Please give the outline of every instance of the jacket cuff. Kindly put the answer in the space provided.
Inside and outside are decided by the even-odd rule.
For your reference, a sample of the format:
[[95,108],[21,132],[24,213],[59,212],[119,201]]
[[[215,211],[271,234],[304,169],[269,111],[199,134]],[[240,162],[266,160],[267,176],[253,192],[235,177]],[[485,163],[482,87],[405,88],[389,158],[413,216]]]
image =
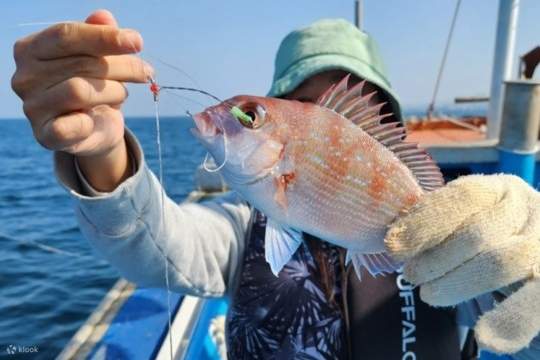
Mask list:
[[[107,192],[98,191],[90,184],[82,172],[79,166],[78,161],[76,157],[74,157],[74,166],[81,189],[81,194],[93,197],[102,196],[107,194]],[[130,161],[131,168],[130,173],[135,174],[138,168],[138,162],[136,161],[132,151],[128,148],[128,154]]]
[[55,174],[60,184],[64,187],[74,200],[77,208],[85,221],[94,227],[97,232],[105,235],[114,236],[129,230],[130,226],[135,226],[135,221],[146,207],[150,199],[150,188],[151,174],[146,166],[142,148],[132,132],[126,128],[125,135],[128,150],[135,162],[135,173],[118,186],[114,191],[106,193],[92,194],[85,191],[84,187],[77,173],[74,155],[61,152],[54,152],[54,164]]

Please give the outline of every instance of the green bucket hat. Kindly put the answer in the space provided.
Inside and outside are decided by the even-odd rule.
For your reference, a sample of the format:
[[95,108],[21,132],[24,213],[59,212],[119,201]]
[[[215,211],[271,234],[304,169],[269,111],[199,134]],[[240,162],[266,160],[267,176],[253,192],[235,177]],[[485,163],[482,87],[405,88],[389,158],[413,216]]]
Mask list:
[[281,43],[275,59],[275,69],[272,86],[267,96],[279,97],[291,92],[308,78],[318,73],[330,70],[343,70],[351,73],[376,85],[385,92],[390,102],[396,118],[401,121],[401,112],[398,98],[392,89],[376,44],[373,39],[344,19],[322,19],[303,29],[296,30],[288,34]]

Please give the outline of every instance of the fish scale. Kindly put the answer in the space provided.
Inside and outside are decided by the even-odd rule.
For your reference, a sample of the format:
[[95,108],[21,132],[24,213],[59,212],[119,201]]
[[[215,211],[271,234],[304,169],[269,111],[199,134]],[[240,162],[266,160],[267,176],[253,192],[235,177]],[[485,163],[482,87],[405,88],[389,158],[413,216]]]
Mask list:
[[[308,233],[320,239],[347,248],[347,259],[352,262],[359,277],[363,266],[373,275],[394,271],[399,265],[384,252],[384,237],[388,227],[398,215],[416,203],[423,193],[443,186],[442,174],[427,153],[415,144],[404,142],[405,129],[396,122],[380,123],[391,114],[379,114],[384,104],[369,105],[374,93],[362,95],[363,82],[349,88],[347,77],[327,90],[315,104],[279,99],[245,96],[234,97],[195,116],[197,128],[194,132],[218,163],[223,163],[222,173],[229,186],[267,216],[265,247],[266,257],[272,271],[277,275],[303,241],[302,233]],[[230,111],[231,104],[237,109],[235,114]]]
[[[319,225],[309,220],[316,214],[325,219],[325,224],[336,224],[317,235],[324,238],[334,235],[333,242],[343,246],[352,242],[361,243],[362,235],[358,233],[358,229],[370,230],[376,227],[378,236],[384,230],[383,225],[388,224],[402,207],[392,207],[393,201],[386,200],[386,195],[395,197],[401,190],[391,188],[391,183],[384,182],[387,191],[383,193],[377,191],[369,193],[369,185],[372,181],[374,176],[382,176],[371,171],[361,161],[348,161],[345,166],[338,157],[326,156],[328,164],[333,171],[330,175],[323,166],[310,166],[306,164],[306,156],[300,161],[295,162],[298,181],[295,185],[295,192],[291,194],[288,211],[294,218],[296,203],[304,202],[308,206],[300,208],[298,212],[306,214],[301,228],[312,228]],[[416,181],[411,177],[409,182],[402,182],[401,185],[405,188],[411,188],[410,192],[420,192],[420,188]],[[386,162],[391,160],[386,157],[394,156],[390,152],[371,159],[373,163],[380,163],[382,168]],[[349,184],[343,179],[345,175],[361,179],[367,184],[363,186]],[[356,192],[357,196],[349,196],[350,202],[337,201],[335,193],[352,195]],[[311,148],[302,146],[299,150],[289,150],[293,153],[311,152]],[[357,137],[368,136],[359,128],[351,128],[351,132],[358,132]],[[335,172],[340,166],[348,169],[344,174],[337,176]],[[323,144],[313,140],[310,146],[320,148]],[[315,195],[320,201],[309,201],[311,193]],[[351,221],[343,222],[344,214],[349,215]],[[333,153],[334,147],[328,147],[326,152]],[[409,170],[404,168],[401,176],[405,176]],[[363,151],[362,147],[358,147],[356,151]],[[309,188],[305,191],[301,191],[304,186]],[[349,245],[349,249],[355,249]],[[373,144],[368,144],[369,148]],[[382,250],[378,248],[373,250]]]
[[[369,169],[364,168],[365,162],[357,162],[358,166],[351,168],[347,175],[349,177],[362,180],[365,176],[365,174]],[[346,178],[342,177],[338,179],[339,183],[347,187],[344,191],[348,193],[353,191],[359,188],[350,183],[353,181],[348,181]],[[402,185],[398,188],[393,189],[392,193],[403,193],[403,188],[401,187],[404,184],[399,184]],[[326,171],[328,167],[325,163],[322,163],[320,167],[322,172]],[[360,129],[352,127],[349,132],[352,133]],[[314,147],[320,148],[324,148],[324,144],[319,144]],[[378,162],[385,162],[381,159],[375,159],[371,161]],[[306,153],[310,153],[311,149],[301,149]],[[310,160],[307,156],[304,161],[308,161]],[[389,186],[393,184],[393,182],[388,182]],[[320,164],[316,163],[312,165],[316,166]],[[301,170],[302,164],[298,164]],[[364,189],[359,190],[364,192]],[[368,183],[365,180],[364,183]]]

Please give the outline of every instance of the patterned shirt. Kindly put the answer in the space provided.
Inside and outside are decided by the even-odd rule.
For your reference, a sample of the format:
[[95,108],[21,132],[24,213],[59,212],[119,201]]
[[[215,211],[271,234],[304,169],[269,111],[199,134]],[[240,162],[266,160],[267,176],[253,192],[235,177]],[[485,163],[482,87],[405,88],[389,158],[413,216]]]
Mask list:
[[[257,211],[246,247],[241,277],[232,301],[227,323],[229,359],[342,359],[347,357],[346,331],[342,313],[341,282],[339,276],[332,289],[332,301],[328,301],[323,286],[320,282],[319,269],[305,241],[277,277],[272,273],[265,259],[264,242],[266,218]],[[328,264],[336,274],[341,274],[339,249],[325,242],[321,242]]]

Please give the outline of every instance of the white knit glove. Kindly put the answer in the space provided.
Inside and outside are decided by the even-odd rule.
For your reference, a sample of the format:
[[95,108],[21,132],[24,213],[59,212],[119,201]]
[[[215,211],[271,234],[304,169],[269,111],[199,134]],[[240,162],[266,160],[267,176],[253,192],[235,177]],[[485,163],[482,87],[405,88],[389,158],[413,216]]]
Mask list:
[[485,293],[497,290],[517,282],[523,285],[493,309],[481,316],[476,325],[475,331],[480,347],[499,353],[514,353],[527,346],[540,331],[540,194],[518,177],[509,175],[473,175],[459,178],[446,186],[424,196],[419,202],[392,225],[385,240],[386,248],[395,259],[405,261],[404,276],[408,281],[421,286],[420,295],[423,301],[435,306],[451,306]]

